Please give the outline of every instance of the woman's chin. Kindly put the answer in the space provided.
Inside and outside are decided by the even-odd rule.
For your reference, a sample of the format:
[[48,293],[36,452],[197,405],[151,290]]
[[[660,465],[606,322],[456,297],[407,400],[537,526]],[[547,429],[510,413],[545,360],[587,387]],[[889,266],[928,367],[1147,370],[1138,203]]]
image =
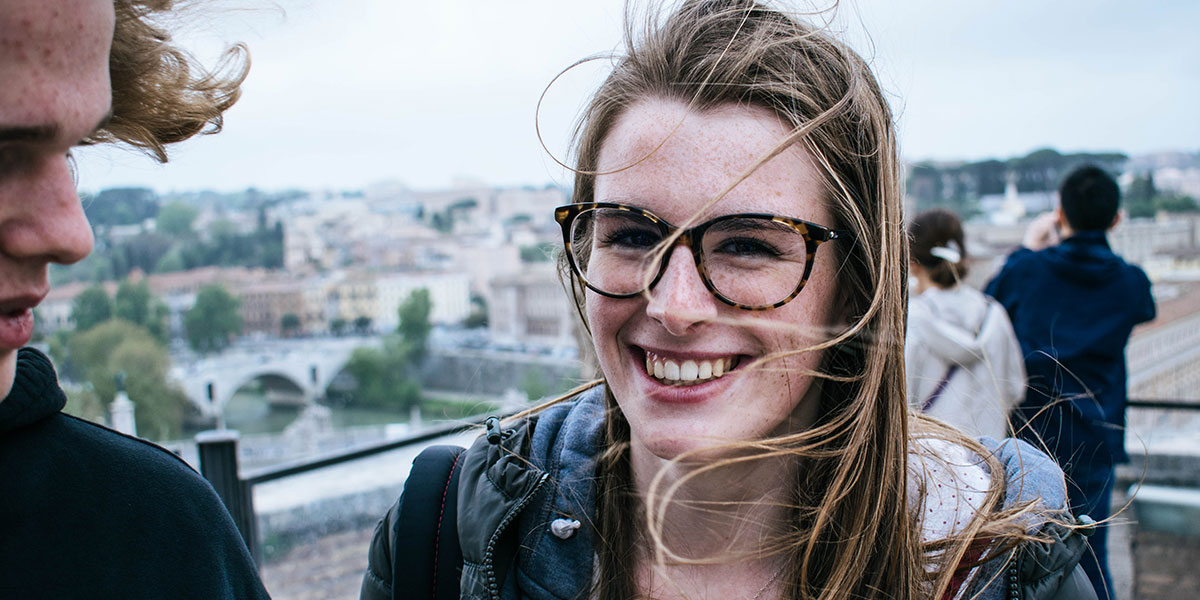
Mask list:
[[743,440],[731,438],[719,438],[708,435],[690,434],[663,434],[636,441],[635,446],[641,446],[646,454],[662,461],[676,461],[682,465],[701,466],[711,464],[714,460],[733,457],[744,451]]

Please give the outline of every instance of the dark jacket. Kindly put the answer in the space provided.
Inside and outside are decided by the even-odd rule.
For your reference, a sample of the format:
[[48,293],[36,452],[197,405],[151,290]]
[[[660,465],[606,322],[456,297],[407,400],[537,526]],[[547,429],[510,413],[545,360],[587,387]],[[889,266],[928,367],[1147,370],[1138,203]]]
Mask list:
[[20,349],[13,389],[0,405],[0,598],[218,600],[268,599],[254,564],[230,516],[209,484],[174,454],[152,444],[61,413],[66,400],[49,360],[35,349]]
[[[1111,251],[1103,231],[1079,232],[1056,246],[1037,251],[1021,248],[1010,255],[1002,269],[985,290],[1006,308],[1025,357],[1029,386],[1019,416],[1034,422],[1033,428],[1051,448],[1062,446],[1074,457],[1098,455],[1113,463],[1127,460],[1123,440],[1127,394],[1125,348],[1134,325],[1154,319],[1156,311],[1148,278],[1139,267],[1128,264]],[[1041,410],[1050,404],[1052,410]]]
[[[472,599],[572,599],[584,597],[592,583],[594,554],[595,466],[602,439],[603,413],[602,388],[595,388],[568,402],[558,404],[519,423],[495,445],[482,436],[464,455],[459,488],[458,531],[463,553],[461,597]],[[973,580],[986,587],[980,599],[997,600],[1010,598],[1010,584],[1016,583],[1023,600],[1079,600],[1096,598],[1090,584],[1076,565],[1085,548],[1081,535],[1056,529],[1048,532],[1057,541],[1024,545],[1017,561],[991,560]],[[1022,482],[1007,503],[1011,504],[1035,497],[1047,473],[1054,481],[1051,492],[1063,502],[1062,476],[1053,463],[1024,443],[1011,440],[995,447],[1009,471],[1009,480]],[[382,520],[372,543],[361,597],[366,600],[389,600],[417,592],[398,587],[393,595],[391,547],[406,542],[390,538],[391,523],[398,519],[431,519],[437,515],[398,513],[396,505]],[[580,521],[581,527],[565,536],[555,534],[554,521]],[[1025,461],[1041,472],[1028,472],[1017,465]],[[516,557],[508,563],[499,562],[497,557]]]

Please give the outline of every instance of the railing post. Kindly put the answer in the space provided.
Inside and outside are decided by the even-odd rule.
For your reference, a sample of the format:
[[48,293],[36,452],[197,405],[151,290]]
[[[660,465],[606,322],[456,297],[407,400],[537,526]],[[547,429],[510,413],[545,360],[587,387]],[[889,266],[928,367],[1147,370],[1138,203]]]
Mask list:
[[257,534],[252,492],[250,484],[240,478],[238,462],[237,447],[239,436],[236,430],[212,430],[201,432],[196,435],[201,474],[209,481],[225,505],[257,564],[260,562],[260,550]]

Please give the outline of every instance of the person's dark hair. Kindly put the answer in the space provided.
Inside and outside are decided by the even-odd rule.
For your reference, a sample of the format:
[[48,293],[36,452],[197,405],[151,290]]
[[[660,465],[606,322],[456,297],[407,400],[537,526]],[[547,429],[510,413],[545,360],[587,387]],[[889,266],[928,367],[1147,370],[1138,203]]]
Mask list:
[[925,269],[934,283],[942,288],[951,288],[964,278],[967,272],[967,257],[961,220],[951,211],[941,208],[936,208],[918,214],[908,225],[910,258]]
[[1118,185],[1111,175],[1099,167],[1092,165],[1085,165],[1074,170],[1065,178],[1060,188],[1060,201],[1063,212],[1070,227],[1077,231],[1102,231],[1108,229],[1117,215],[1120,194]]

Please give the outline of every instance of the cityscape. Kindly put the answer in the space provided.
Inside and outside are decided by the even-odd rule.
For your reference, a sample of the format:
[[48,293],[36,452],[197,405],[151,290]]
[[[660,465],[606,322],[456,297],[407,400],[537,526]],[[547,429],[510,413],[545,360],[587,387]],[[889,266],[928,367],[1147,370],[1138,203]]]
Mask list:
[[[442,190],[414,190],[394,181],[351,191],[156,192],[146,188],[108,189],[83,199],[97,239],[94,255],[70,267],[54,267],[52,292],[37,309],[39,343],[62,365],[69,412],[157,441],[197,465],[196,433],[213,429],[237,430],[241,469],[263,468],[401,438],[438,423],[465,423],[481,415],[511,413],[593,378],[588,342],[558,272],[556,259],[562,236],[552,209],[570,201],[570,190],[556,185],[500,187],[464,180]],[[1072,167],[1091,161],[1120,176],[1127,219],[1109,237],[1114,250],[1150,274],[1160,318],[1136,330],[1129,351],[1131,399],[1165,402],[1200,402],[1200,153],[1066,154],[1045,148],[1025,156],[968,162],[924,162],[905,165],[908,213],[943,206],[965,217],[972,268],[968,284],[981,287],[1020,240],[1027,222],[1054,206],[1057,182]],[[315,544],[356,544],[365,552],[363,532],[397,495],[415,450],[406,450],[256,486],[253,503],[269,586],[299,576],[312,585],[290,597],[319,597],[358,575],[298,575],[303,559],[288,552],[314,553]],[[1194,411],[1131,410],[1127,445],[1152,458],[1156,453],[1200,455]]]
[[0,0],[0,480],[0,597],[209,598],[328,600],[407,598],[968,598],[1190,600],[1200,597],[1200,136],[1192,100],[1200,95],[1200,3],[898,3],[887,0],[631,0],[398,3],[393,1],[236,3],[129,0]]

